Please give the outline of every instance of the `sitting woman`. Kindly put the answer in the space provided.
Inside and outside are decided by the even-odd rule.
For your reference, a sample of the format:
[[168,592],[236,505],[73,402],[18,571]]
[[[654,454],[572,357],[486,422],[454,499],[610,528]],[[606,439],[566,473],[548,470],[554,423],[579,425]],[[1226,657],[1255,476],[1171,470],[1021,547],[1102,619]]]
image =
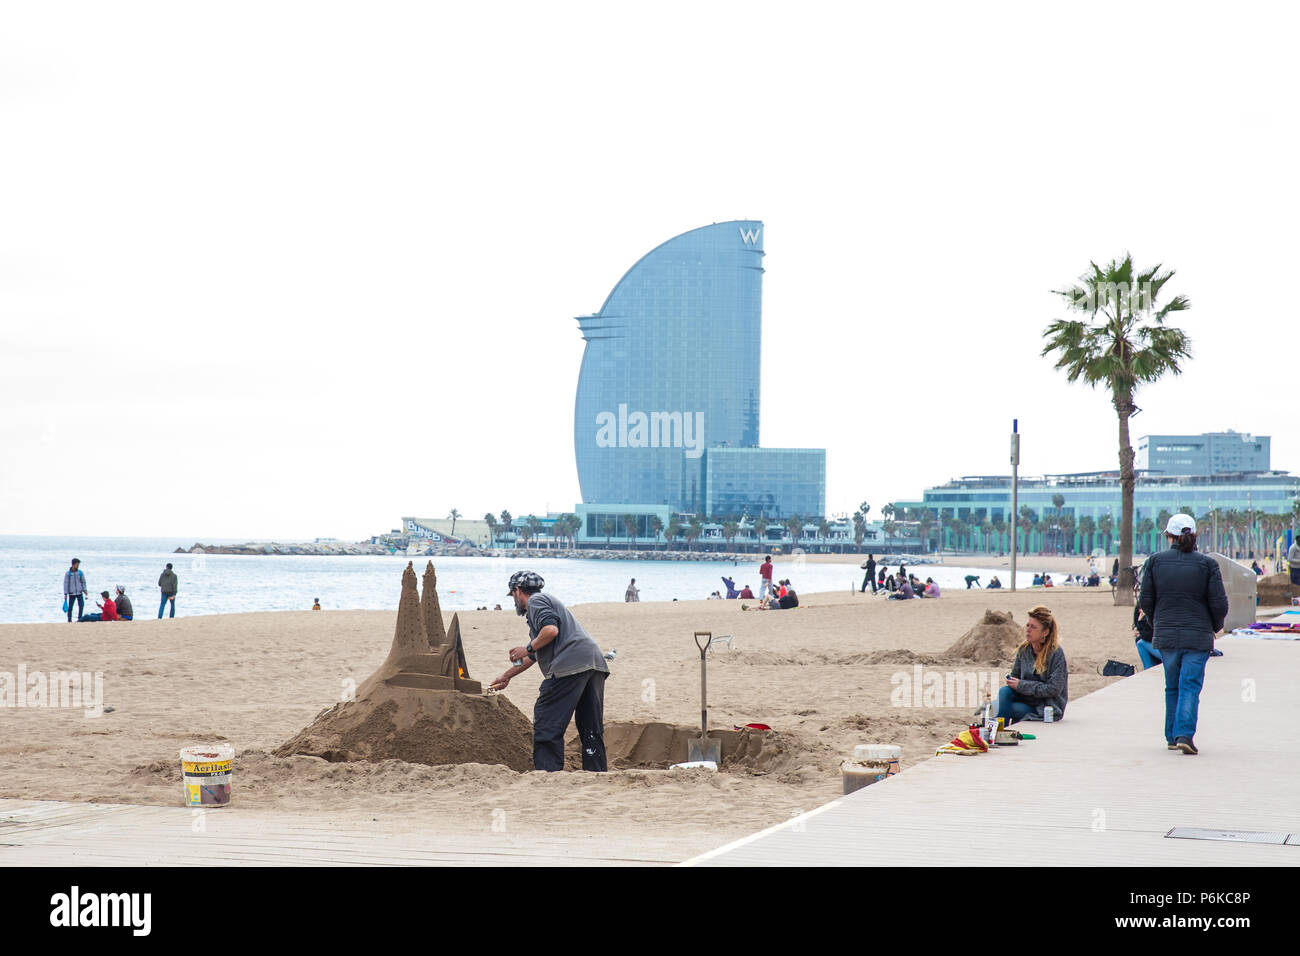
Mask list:
[[932,578],[927,577],[925,588],[921,596],[924,598],[939,598],[941,594],[939,586],[934,582]]
[[1133,625],[1133,631],[1137,652],[1141,660],[1144,670],[1149,669],[1158,663],[1163,663],[1163,657],[1160,651],[1153,647],[1153,627],[1151,621],[1139,605],[1135,607]]
[[998,691],[997,715],[1005,718],[1008,724],[1024,720],[1044,720],[1044,706],[1054,707],[1054,719],[1061,720],[1068,700],[1068,669],[1064,651],[1060,648],[1058,626],[1050,610],[1041,605],[1031,609],[1025,627],[1025,641],[1019,647],[1005,686]]

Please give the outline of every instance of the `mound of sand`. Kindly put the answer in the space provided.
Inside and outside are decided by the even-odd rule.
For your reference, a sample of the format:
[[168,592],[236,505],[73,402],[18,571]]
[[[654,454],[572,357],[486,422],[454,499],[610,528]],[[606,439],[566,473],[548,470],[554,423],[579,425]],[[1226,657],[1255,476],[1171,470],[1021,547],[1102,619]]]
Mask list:
[[1022,642],[1023,636],[1021,630],[1014,622],[1010,612],[986,610],[981,620],[961,638],[946,650],[944,656],[964,660],[999,661],[1013,658],[1016,647]]
[[1267,576],[1262,576],[1257,579],[1257,585],[1258,605],[1265,606],[1290,605],[1293,597],[1300,596],[1300,588],[1289,584],[1289,573],[1280,573]]
[[504,696],[482,696],[480,684],[469,679],[460,642],[459,620],[454,617],[450,628],[444,628],[436,593],[436,581],[431,562],[426,569],[424,601],[421,605],[412,564],[405,569],[393,644],[385,661],[358,689],[355,699],[344,701],[321,713],[311,724],[273,751],[276,756],[307,755],[334,761],[378,761],[393,759],[431,765],[468,763],[501,764],[519,771],[533,770],[531,722]]

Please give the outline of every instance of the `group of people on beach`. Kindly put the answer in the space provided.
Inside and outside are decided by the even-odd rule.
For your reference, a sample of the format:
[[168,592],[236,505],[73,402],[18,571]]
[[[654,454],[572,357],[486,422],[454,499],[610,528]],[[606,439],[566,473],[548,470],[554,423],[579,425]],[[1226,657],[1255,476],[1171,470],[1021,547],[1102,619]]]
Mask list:
[[[63,588],[64,601],[63,608],[68,622],[74,622],[73,612],[75,607],[77,622],[133,620],[135,615],[132,603],[123,585],[116,585],[113,596],[107,591],[100,591],[101,600],[95,603],[101,610],[89,614],[84,613],[86,597],[89,593],[79,557],[73,558],[64,577]],[[161,594],[158,618],[162,618],[166,610],[170,609],[169,617],[175,618],[175,600],[178,589],[178,580],[171,563],[167,563],[158,581]]]

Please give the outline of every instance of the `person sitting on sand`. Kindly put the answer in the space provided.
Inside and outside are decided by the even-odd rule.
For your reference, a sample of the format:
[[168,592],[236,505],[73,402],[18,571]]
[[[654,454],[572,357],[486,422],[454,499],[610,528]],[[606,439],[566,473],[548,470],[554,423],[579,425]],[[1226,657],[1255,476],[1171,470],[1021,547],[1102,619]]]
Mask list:
[[749,585],[745,585],[739,594],[739,598],[744,599],[754,599],[754,595]]
[[939,598],[941,594],[938,584],[931,578],[926,578],[926,588],[921,595],[926,598]]
[[134,617],[133,608],[131,601],[126,595],[124,586],[117,584],[114,602],[119,619],[126,621],[132,621]]
[[320,611],[321,607],[320,602],[318,597],[315,597],[312,609],[314,611]]
[[999,689],[996,715],[1005,718],[1006,723],[1012,724],[1021,720],[1043,720],[1045,706],[1054,707],[1054,720],[1062,719],[1068,699],[1068,668],[1065,655],[1059,644],[1059,628],[1050,610],[1042,605],[1030,610],[1025,626],[1025,640],[1019,647],[1005,686]]
[[887,568],[882,564],[879,569],[878,573],[877,588],[876,590],[884,589],[886,580]]
[[1030,586],[1043,586],[1043,577],[1041,572],[1035,572]]
[[1050,574],[1044,574],[1043,579],[1043,586],[1046,588],[1050,588],[1054,586]]
[[1001,589],[1002,585],[999,579],[996,575],[993,575],[990,582],[984,589]]
[[708,600],[718,600],[722,599],[721,595],[719,591],[716,590],[710,594]]
[[916,597],[915,592],[911,584],[907,579],[903,579],[896,592],[889,595],[889,600],[901,600],[910,599]]
[[108,591],[101,592],[102,602],[96,602],[101,609],[101,613],[96,613],[85,615],[79,618],[80,621],[115,621],[119,619],[115,603],[111,598]]
[[893,574],[889,574],[886,578],[883,584],[884,589],[892,595],[898,588],[897,580]]

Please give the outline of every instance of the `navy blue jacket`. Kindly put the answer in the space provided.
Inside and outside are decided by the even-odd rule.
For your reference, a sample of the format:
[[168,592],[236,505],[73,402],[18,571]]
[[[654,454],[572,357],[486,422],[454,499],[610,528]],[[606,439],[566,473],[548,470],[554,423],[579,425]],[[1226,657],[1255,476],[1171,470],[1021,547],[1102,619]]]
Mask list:
[[1214,634],[1222,629],[1229,605],[1218,564],[1213,558],[1196,551],[1186,553],[1171,548],[1148,557],[1143,569],[1140,604],[1152,622],[1155,648],[1160,650],[1213,651]]

